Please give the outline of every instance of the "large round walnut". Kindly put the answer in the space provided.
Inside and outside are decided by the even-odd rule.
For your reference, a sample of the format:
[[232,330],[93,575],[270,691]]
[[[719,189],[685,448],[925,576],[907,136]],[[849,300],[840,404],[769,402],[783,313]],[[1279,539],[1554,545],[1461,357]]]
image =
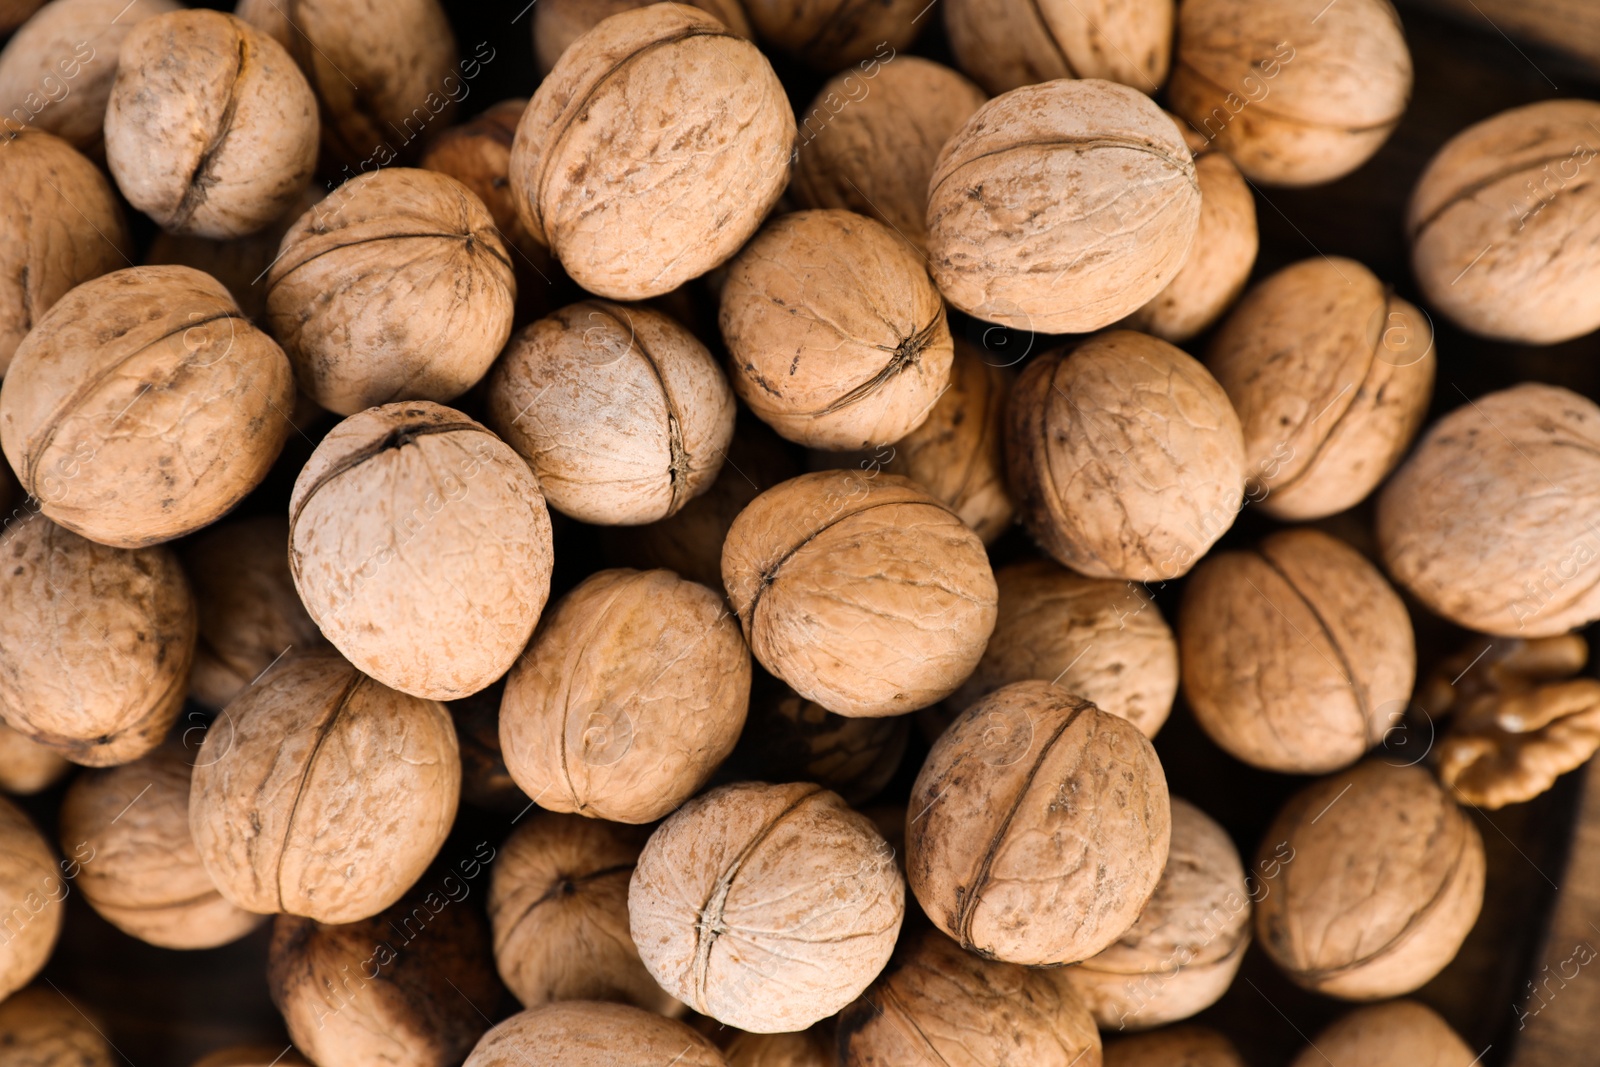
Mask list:
[[0,445],[21,482],[49,518],[93,540],[127,549],[169,540],[206,526],[230,510],[263,480],[288,437],[295,393],[290,364],[274,341],[250,323],[221,283],[188,267],[157,266],[123,269],[79,285],[60,299],[18,346],[0,393]]
[[591,293],[621,301],[663,294],[725,262],[746,242],[784,190],[795,133],[793,114],[779,81],[761,52],[715,18],[686,5],[655,5],[612,16],[574,43],[539,86],[519,126],[512,153],[510,175],[520,217],[532,235],[547,245],[574,280]]
[[329,651],[290,657],[226,708],[209,730],[196,760],[190,799],[190,825],[205,868],[224,897],[250,912],[300,915],[327,923],[351,923],[377,914],[400,898],[432,861],[454,822],[460,789],[460,753],[451,720],[442,705],[387,689]]
[[1551,385],[1524,383],[1474,399],[1437,421],[1378,497],[1376,532],[1384,564],[1396,581],[1433,611],[1466,628],[1495,635],[1533,637],[1562,635],[1600,617],[1600,539],[1592,528],[1595,504],[1600,498],[1600,407],[1571,391]]
[[1185,264],[1201,216],[1201,196],[1193,159],[1175,123],[1143,93],[1114,83],[1090,79],[1053,81],[1014,90],[987,102],[941,150],[930,185],[927,218],[931,271],[947,301],[981,319],[1036,333],[1081,333],[1100,329],[1133,312],[1161,292]]
[[40,986],[23,990],[0,1002],[0,1053],[4,1054],[7,1067],[113,1067],[122,1061],[115,1052],[98,1025],[61,991]]
[[32,795],[48,788],[65,775],[71,765],[56,749],[37,742],[0,721],[0,792],[16,795]]
[[1232,1041],[1219,1032],[1203,1027],[1190,1025],[1173,1027],[1114,1041],[1104,1048],[1103,1067],[1248,1067]]
[[979,958],[932,930],[906,940],[878,982],[840,1015],[838,1041],[841,1067],[899,1067],[906,1064],[941,1064],[950,1067],[1079,1067],[1100,1062],[1100,1038],[1087,1009],[1071,992],[1051,980],[1045,972]]
[[898,50],[911,45],[921,27],[917,20],[927,9],[915,0],[741,0],[760,40],[767,46],[797,58],[821,70],[830,71],[858,61],[869,62],[873,56],[887,64],[896,58]]
[[735,521],[724,544],[722,571],[727,593],[757,661],[801,695],[842,716],[878,716],[908,713],[946,697],[971,673],[995,624],[996,589],[982,541],[954,514],[906,479],[872,472],[824,471],[800,476],[759,495]]
[[484,427],[450,408],[420,401],[373,408],[342,421],[322,440],[296,481],[290,503],[289,561],[297,590],[321,632],[363,672],[403,692],[435,699],[457,699],[485,688],[507,671],[529,639],[547,598],[552,565],[551,526],[537,480],[522,458]]
[[1424,768],[1371,760],[1306,787],[1284,806],[1263,838],[1262,855],[1288,853],[1269,892],[1256,903],[1256,933],[1267,954],[1296,984],[1325,995],[1353,1000],[1374,1000],[1406,994],[1427,982],[1449,963],[1476,921],[1483,901],[1485,855],[1478,829]]
[[[5,940],[0,946],[0,1002],[30,982],[47,963],[61,929],[65,909],[62,904],[71,888],[63,874],[82,870],[82,863],[93,858],[93,853],[75,853],[73,858],[62,862],[60,871],[50,846],[25,813],[10,800],[0,796],[0,900],[6,901]],[[0,1051],[5,1043],[0,1036]]]
[[740,783],[713,790],[686,804],[653,833],[635,868],[628,894],[630,929],[646,967],[664,989],[699,1012],[731,1026],[757,1033],[801,1030],[841,1010],[871,983],[891,956],[904,913],[904,885],[890,848],[868,819],[848,808],[837,795],[812,784],[775,785]]
[[946,0],[943,16],[957,64],[991,93],[1003,93],[1025,85],[1057,79],[1106,79],[1153,95],[1165,81],[1170,61],[1174,19],[1174,0]]
[[1364,1067],[1471,1067],[1481,1059],[1435,1011],[1415,1001],[1404,1000],[1358,1008],[1324,1029],[1294,1061],[1292,1067],[1313,1067],[1326,1062],[1360,1064]]
[[[650,5],[654,0],[542,0],[533,10],[532,25],[536,66],[541,77],[548,76],[560,58],[575,40],[612,15]],[[752,39],[753,33],[740,0],[683,0],[715,18],[740,37]]]
[[1186,573],[1230,527],[1242,505],[1246,474],[1242,430],[1225,392],[1201,364],[1168,343],[1128,330],[1100,334],[1068,352],[1049,353],[1032,361],[1014,386],[1008,412],[1006,448],[1008,475],[1021,520],[1038,544],[1059,562],[1089,577],[1165,582]]
[[158,745],[181,709],[196,640],[196,604],[176,557],[165,547],[130,550],[109,548],[86,539],[31,513],[0,530],[0,554],[6,579],[0,583],[0,715],[10,728],[82,765],[107,766],[134,760]]
[[489,1031],[473,1050],[463,1067],[615,1067],[619,1064],[669,1064],[673,1067],[726,1067],[726,1061],[711,1042],[684,1024],[628,1005],[568,1000],[515,1014]]

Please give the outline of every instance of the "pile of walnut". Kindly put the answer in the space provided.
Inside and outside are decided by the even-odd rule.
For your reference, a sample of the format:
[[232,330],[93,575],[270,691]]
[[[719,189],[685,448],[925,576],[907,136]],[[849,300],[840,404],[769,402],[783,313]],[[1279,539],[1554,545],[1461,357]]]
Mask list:
[[[218,1048],[205,1067],[637,1065],[1243,1065],[1228,1037],[1185,1021],[1223,996],[1253,942],[1297,985],[1365,1006],[1317,1039],[1334,1063],[1467,1067],[1472,1053],[1433,1011],[1404,999],[1452,961],[1483,904],[1485,851],[1470,810],[1529,800],[1600,747],[1600,692],[1574,630],[1600,617],[1593,516],[1600,489],[1600,406],[1536,382],[1470,400],[1423,431],[1436,371],[1430,319],[1356,261],[1312,258],[1256,282],[1255,186],[1321,185],[1363,165],[1397,125],[1412,91],[1411,54],[1388,0],[944,0],[943,30],[960,71],[900,53],[933,21],[922,0],[539,1],[527,93],[454,126],[455,102],[488,59],[458,48],[439,0],[241,0],[233,15],[157,0],[0,3],[0,179],[14,204],[0,223],[0,497],[0,789],[60,808],[0,801],[0,1061],[54,1066],[114,1063],[106,1034],[41,982],[73,890],[121,932],[168,949],[211,949],[272,923],[265,982],[296,1048]],[[1600,103],[1566,99],[1492,116],[1449,141],[1413,189],[1406,231],[1427,312],[1491,339],[1550,344],[1600,327],[1600,183],[1585,179],[1519,220],[1502,209],[1545,164],[1592,142]],[[1287,804],[1249,864],[1199,797],[1173,798],[1154,744],[1179,697],[1230,758],[1312,780]],[[1413,611],[1486,634],[1418,693]],[[1427,762],[1371,754],[1408,705],[1426,710],[1442,734]],[[446,847],[463,803],[498,814],[501,835],[459,858]],[[1374,554],[1311,525],[1373,498]],[[1285,525],[1256,543],[1211,550],[1248,506]],[[769,57],[826,85],[799,120]],[[1171,628],[1151,592],[1188,574]],[[898,774],[910,804],[870,805]]]

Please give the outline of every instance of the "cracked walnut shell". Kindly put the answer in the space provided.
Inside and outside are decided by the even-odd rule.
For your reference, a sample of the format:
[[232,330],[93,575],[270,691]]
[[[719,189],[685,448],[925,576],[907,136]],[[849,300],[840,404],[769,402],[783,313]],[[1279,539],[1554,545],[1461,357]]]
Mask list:
[[943,15],[957,64],[991,93],[1002,93],[1025,85],[1059,79],[1102,79],[1127,85],[1147,94],[1155,94],[1167,77],[1174,23],[1174,0],[993,0],[946,0]]
[[1482,1060],[1435,1011],[1417,1002],[1406,1000],[1363,1007],[1352,1011],[1323,1030],[1294,1061],[1291,1067],[1316,1067],[1320,1064],[1360,1064],[1364,1067],[1471,1067]]
[[[59,865],[49,844],[25,813],[10,800],[0,796],[0,900],[7,902],[6,939],[0,946],[0,1020],[5,1019],[11,995],[31,981],[49,960],[62,926],[65,909],[62,903],[71,889],[65,876],[69,871],[82,869],[83,853]],[[4,1050],[4,1029],[0,1027],[0,1050]]]
[[671,1067],[726,1067],[726,1061],[709,1040],[682,1023],[628,1005],[565,1000],[515,1014],[486,1033],[462,1067],[616,1067],[620,1064],[662,1064]]

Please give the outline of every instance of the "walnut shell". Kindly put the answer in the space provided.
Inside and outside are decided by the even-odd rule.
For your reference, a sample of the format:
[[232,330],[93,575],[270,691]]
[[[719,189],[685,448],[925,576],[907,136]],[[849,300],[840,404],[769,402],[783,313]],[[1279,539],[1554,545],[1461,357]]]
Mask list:
[[1168,76],[1174,21],[1174,0],[1097,0],[1083,5],[1076,0],[948,0],[944,8],[944,21],[958,65],[991,93],[1001,93],[1034,83],[1067,78],[1108,79],[1153,95]]
[[1099,329],[1129,315],[1161,292],[1185,264],[1202,212],[1194,161],[1175,123],[1143,93],[1114,83],[1090,79],[1053,81],[1011,91],[986,103],[941,150],[930,185],[927,221],[932,273],[947,301],[981,319],[1037,333],[1080,333]]
[[729,266],[721,295],[720,328],[729,351],[733,387],[754,413],[791,441],[823,449],[850,449],[894,442],[923,423],[949,379],[953,348],[942,301],[916,251],[882,224],[844,210],[791,212],[778,218],[748,245]]
[[39,743],[0,722],[0,791],[14,795],[33,795],[48,788],[65,775],[71,764],[53,748]]
[[0,226],[0,357],[0,378],[4,378],[14,353],[28,332],[64,294],[79,284],[125,265],[124,248],[132,249],[120,202],[102,172],[60,138],[38,131],[22,131],[0,141],[0,182],[17,204],[27,205],[27,210],[7,212]]
[[502,681],[470,696],[446,704],[453,720],[462,754],[462,799],[467,803],[485,810],[514,816],[525,811],[530,800],[516,784],[505,764],[499,738],[499,711],[504,689]]
[[1270,891],[1256,903],[1256,933],[1267,954],[1299,985],[1321,994],[1352,1000],[1378,999],[1406,994],[1433,978],[1454,956],[1478,917],[1483,898],[1485,855],[1478,829],[1424,768],[1371,761],[1315,782],[1294,796],[1280,812],[1263,840],[1262,855],[1283,846],[1291,849]]
[[1591,527],[1595,501],[1600,499],[1600,406],[1568,390],[1544,384],[1524,383],[1477,398],[1437,421],[1378,496],[1376,532],[1384,564],[1397,582],[1434,612],[1466,628],[1495,635],[1533,637],[1560,635],[1600,617],[1600,577],[1593,572],[1600,548]]
[[269,325],[293,361],[300,386],[322,406],[343,416],[396,400],[452,401],[482,378],[510,336],[516,285],[508,252],[486,207],[463,184],[443,174],[419,169],[391,168],[352,179],[304,214],[289,230],[266,280]]
[[1009,480],[1022,522],[1039,545],[1059,562],[1089,577],[1165,581],[1184,574],[1230,526],[1243,504],[1245,457],[1240,423],[1223,389],[1202,365],[1165,341],[1118,329],[1031,361],[1013,389],[1007,419],[1006,455]]
[[[30,982],[48,961],[62,926],[64,909],[62,905],[71,888],[63,874],[75,868],[81,870],[84,857],[78,854],[77,861],[63,861],[58,872],[56,857],[46,840],[23,811],[8,799],[0,796],[0,899],[8,903],[5,919],[6,940],[0,946],[0,1002]],[[6,1008],[0,1004],[0,1051],[6,1048]]]
[[859,472],[827,471],[803,475],[761,494],[735,520],[723,548],[723,581],[755,658],[799,694],[840,715],[873,717],[908,713],[947,697],[972,671],[994,626],[997,591],[982,542],[951,512],[903,477]]
[[508,768],[520,787],[546,809],[635,824],[658,820],[697,792],[735,745],[745,721],[750,687],[750,658],[738,628],[714,591],[665,571],[614,569],[592,575],[558,602],[508,676],[500,720],[501,743]]
[[1548,345],[1580,336],[1600,326],[1600,224],[1597,220],[1600,186],[1582,174],[1595,159],[1594,128],[1600,121],[1600,103],[1582,100],[1549,100],[1505,111],[1457,133],[1431,160],[1411,194],[1406,221],[1414,274],[1429,303],[1465,329],[1497,340]]
[[384,688],[329,651],[287,657],[273,672],[230,704],[208,731],[196,761],[190,797],[190,827],[208,873],[224,897],[251,912],[301,915],[329,923],[349,923],[375,915],[399,899],[430,864],[453,824],[460,788],[459,750],[451,721],[442,705]]
[[1404,1000],[1358,1008],[1323,1030],[1312,1044],[1295,1059],[1292,1067],[1308,1067],[1325,1062],[1361,1064],[1365,1067],[1469,1067],[1481,1059],[1437,1013],[1420,1003]]
[[622,1002],[669,1015],[683,1007],[656,984],[642,963],[628,931],[628,885],[647,834],[641,830],[574,815],[540,811],[531,813],[503,844],[493,868],[487,907],[493,928],[495,961],[501,977],[526,1009],[557,1001],[584,1000]]
[[295,393],[290,364],[273,340],[249,323],[221,283],[189,267],[159,266],[123,269],[86,282],[63,296],[18,346],[0,393],[0,446],[24,486],[51,519],[91,539],[132,549],[181,536],[219,519],[262,481],[288,437]]
[[1412,690],[1417,668],[1413,632],[1405,605],[1377,568],[1348,544],[1318,530],[1303,528],[1274,532],[1253,549],[1232,551],[1209,557],[1197,567],[1186,588],[1178,623],[1184,694],[1201,726],[1220,747],[1252,766],[1287,773],[1325,773],[1353,764],[1397,723]]
[[192,1067],[311,1067],[310,1063],[293,1050],[283,1050],[274,1045],[240,1045],[218,1050],[203,1057],[194,1063]]
[[709,15],[683,4],[650,6],[612,16],[577,40],[538,88],[518,128],[511,159],[511,179],[519,214],[531,234],[549,247],[575,282],[599,296],[623,300],[661,295],[725,262],[746,242],[784,190],[795,133],[792,110],[769,63],[755,47]]
[[726,1061],[711,1042],[684,1024],[627,1005],[566,1000],[511,1016],[484,1035],[462,1067],[615,1067],[619,1064],[668,1064],[672,1067],[726,1067]]
[[837,795],[810,783],[781,785],[739,783],[715,789],[687,803],[656,830],[641,854],[629,887],[630,929],[646,967],[663,988],[701,1013],[744,1030],[762,1033],[802,1030],[848,1005],[875,979],[891,955],[904,913],[904,886],[890,848],[867,818],[849,809]]
[[7,1067],[113,1067],[121,1061],[98,1027],[77,1005],[58,990],[35,987],[20,991],[0,1003],[0,1051],[5,1053]]
[[921,250],[927,247],[926,210],[929,184],[940,149],[988,99],[985,93],[956,71],[918,56],[897,56],[894,62],[883,64],[872,75],[850,68],[828,81],[799,120],[800,140],[794,159],[791,194],[801,208],[844,208],[875,219]]
[[518,332],[496,365],[488,390],[488,423],[532,465],[551,507],[587,523],[636,525],[666,519],[708,488],[720,469],[734,429],[735,397],[713,356],[693,334],[666,315],[648,308],[590,300],[566,307]]
[[889,1067],[937,1062],[948,1067],[1089,1067],[1100,1063],[1100,1039],[1087,1009],[1072,993],[1050,980],[1043,972],[975,957],[935,931],[924,931],[907,941],[878,982],[840,1016],[838,1042],[843,1067]]
[[769,48],[794,57],[819,70],[830,72],[857,61],[870,62],[873,57],[887,64],[915,40],[921,27],[916,20],[927,10],[915,0],[741,0],[760,40]]
[[547,599],[552,565],[551,526],[537,480],[521,457],[484,427],[452,409],[423,401],[373,408],[344,420],[322,440],[296,481],[290,504],[289,560],[296,587],[308,611],[327,639],[365,673],[403,692],[434,699],[455,699],[483,689],[506,672],[528,641]]
[[759,1034],[739,1033],[726,1047],[724,1051],[729,1067],[839,1067],[830,1043],[814,1028],[796,1033]]
[[156,747],[180,712],[196,639],[196,603],[176,557],[165,547],[129,550],[104,547],[31,513],[0,530],[0,553],[7,579],[0,583],[0,714],[11,728],[80,764],[105,767],[135,759]]
[[[536,66],[541,77],[547,77],[559,59],[576,39],[612,15],[650,5],[655,0],[542,0],[533,10],[532,25]],[[735,34],[748,40],[753,39],[753,33],[740,0],[682,0],[714,17]]]
[[1129,930],[1155,891],[1168,857],[1171,817],[1164,771],[1150,742],[1127,720],[1109,714],[1045,681],[1025,681],[1004,687],[968,708],[935,742],[914,785],[908,809],[907,878],[916,897],[935,925],[979,956],[1032,966],[1080,962],[1103,951]]
[[1116,1041],[1106,1046],[1104,1053],[1104,1067],[1249,1067],[1232,1042],[1222,1034],[1204,1027],[1191,1025],[1173,1027]]

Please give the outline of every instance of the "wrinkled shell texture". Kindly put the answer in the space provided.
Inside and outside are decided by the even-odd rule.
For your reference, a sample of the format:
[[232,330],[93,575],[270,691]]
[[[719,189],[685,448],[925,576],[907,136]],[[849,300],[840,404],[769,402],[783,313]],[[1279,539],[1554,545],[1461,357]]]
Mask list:
[[1302,186],[1326,183],[1351,172],[1374,154],[1393,130],[1409,102],[1413,70],[1399,18],[1389,0],[1345,0],[1326,10],[1322,0],[1191,0],[1180,5],[1175,63],[1168,91],[1173,109],[1230,156],[1248,178],[1271,185]]
[[958,65],[992,93],[1002,93],[1030,84],[1065,78],[1108,79],[1153,95],[1165,80],[1170,62],[1175,0],[948,0],[944,7],[945,24]]
[[917,56],[903,56],[879,67],[870,79],[860,70],[846,70],[826,83],[808,110],[799,117],[799,143],[794,164],[791,193],[801,207],[846,209],[875,218],[921,249],[927,244],[926,214],[928,187],[940,149],[988,99],[985,93],[956,71]]
[[1600,616],[1600,547],[1591,528],[1595,502],[1600,499],[1600,408],[1584,397],[1555,386],[1526,383],[1477,398],[1436,422],[1379,495],[1376,530],[1384,564],[1397,582],[1435,612],[1468,629],[1504,636],[1537,637],[1563,634]]
[[670,517],[711,485],[722,465],[734,429],[734,394],[712,354],[687,329],[659,311],[592,300],[568,306],[520,331],[497,363],[488,391],[488,422],[532,467],[551,507],[582,521],[599,524],[642,524]]
[[609,299],[640,299],[665,293],[725,262],[746,242],[784,190],[795,133],[793,113],[775,73],[760,51],[709,15],[684,5],[654,5],[614,16],[580,38],[538,88],[518,130],[511,157],[511,179],[522,221],[584,289]]
[[500,717],[501,743],[508,768],[521,789],[547,809],[636,824],[660,819],[697,792],[736,744],[748,709],[751,661],[738,627],[715,591],[666,572],[617,569],[596,573],[560,600],[508,676]]
[[[620,13],[647,6],[656,0],[542,0],[534,9],[532,22],[536,63],[541,76],[547,76],[561,56],[575,40],[605,19]],[[740,0],[682,0],[714,17],[740,37],[753,40],[753,33]]]
[[1273,533],[1252,550],[1222,552],[1202,562],[1189,581],[1179,613],[1180,659],[1186,698],[1203,730],[1230,754],[1254,766],[1287,773],[1324,773],[1350,765],[1400,721],[1416,677],[1416,653],[1411,623],[1404,603],[1375,566],[1348,544],[1314,529],[1302,528]]
[[1086,1007],[1044,972],[975,957],[936,932],[926,930],[902,948],[879,981],[840,1016],[838,1042],[841,1060],[850,1067],[901,1067],[908,1064],[940,1064],[949,1067],[1082,1067],[1100,1064],[1100,1038]]
[[16,349],[30,329],[72,287],[125,265],[122,249],[131,247],[122,210],[109,182],[95,166],[59,138],[31,130],[7,139],[0,147],[0,181],[12,203],[0,227],[0,378],[5,374]]
[[1243,426],[1251,497],[1267,513],[1286,520],[1316,519],[1348,509],[1366,498],[1401,459],[1422,424],[1433,390],[1436,363],[1432,326],[1420,310],[1394,294],[1358,262],[1323,257],[1297,263],[1269,277],[1249,293],[1215,336],[1205,361],[1229,396]]
[[1467,128],[1446,143],[1424,171],[1412,193],[1407,220],[1414,273],[1430,305],[1473,333],[1508,341],[1547,345],[1585,334],[1600,326],[1600,185],[1595,173],[1595,126],[1600,123],[1600,103],[1580,100],[1552,100],[1512,109]]
[[1178,646],[1159,609],[1140,585],[1124,581],[1085,578],[1050,561],[1036,560],[1009,565],[996,572],[999,612],[995,630],[976,669],[948,702],[959,711],[1006,684],[1033,679],[1051,682],[1134,724],[1146,737],[1154,737],[1169,716],[1178,687]]
[[1221,1033],[1198,1026],[1180,1026],[1115,1041],[1107,1045],[1104,1052],[1104,1067],[1248,1067],[1232,1042]]
[[0,791],[8,794],[26,796],[42,791],[61,778],[70,767],[70,763],[55,749],[38,743],[0,721]]
[[1250,940],[1250,902],[1245,870],[1228,832],[1199,809],[1181,798],[1171,799],[1171,846],[1166,867],[1155,892],[1133,926],[1115,944],[1079,965],[1049,972],[1083,998],[1102,1029],[1146,1029],[1192,1016],[1217,1001],[1233,981]]
[[0,532],[0,566],[7,577],[0,584],[0,716],[13,729],[82,765],[105,766],[131,761],[156,747],[180,712],[196,641],[196,606],[178,561],[167,548],[124,550],[97,545],[33,513]]
[[1007,420],[1007,466],[1013,498],[1029,534],[1057,561],[1089,577],[1165,581],[1184,574],[1232,524],[1242,504],[1246,471],[1241,425],[1224,391],[1200,363],[1163,341],[1121,329],[1099,335],[1068,353],[1053,353],[1032,361],[1013,388]]
[[629,933],[627,896],[629,882],[646,836],[643,831],[574,815],[540,811],[531,814],[503,844],[491,872],[488,906],[493,932],[495,961],[502,979],[524,1007],[534,1008],[553,1001],[586,1000],[628,1003],[650,1011],[670,1013],[679,1005],[646,971]]
[[1361,1064],[1365,1067],[1470,1067],[1479,1057],[1442,1018],[1430,1008],[1413,1001],[1397,1001],[1356,1009],[1334,1023],[1317,1035],[1314,1046],[1308,1048],[1293,1062],[1293,1067],[1310,1067],[1328,1060],[1337,1064]]
[[839,1011],[864,991],[891,957],[905,911],[904,886],[891,849],[868,819],[846,807],[840,797],[813,784],[773,785],[742,783],[716,789],[689,802],[653,833],[636,866],[629,889],[630,929],[646,966],[663,988],[701,1013],[751,1033],[801,1030]]
[[83,863],[77,886],[94,909],[119,929],[150,944],[177,949],[212,948],[239,939],[260,924],[262,917],[234,906],[217,891],[205,869],[190,832],[188,813],[193,750],[170,743],[138,761],[78,776],[68,791],[62,805],[59,835],[64,855],[83,858],[85,846],[93,858]]
[[391,688],[433,699],[457,699],[483,689],[506,672],[528,641],[548,596],[552,557],[550,520],[536,478],[521,457],[480,424],[449,408],[421,402],[373,408],[343,421],[324,438],[297,479],[291,499],[289,559],[297,590],[323,634],[357,667]]
[[8,1067],[112,1067],[121,1061],[91,1020],[87,1018],[61,992],[41,986],[19,992],[0,1003],[0,1053]]
[[727,1045],[724,1051],[729,1067],[838,1067],[831,1044],[818,1027],[812,1030],[796,1033],[756,1034],[740,1033]]
[[[31,981],[48,960],[62,925],[64,909],[62,902],[69,891],[49,844],[23,811],[10,800],[0,796],[0,900],[7,902],[7,940],[0,947],[0,998],[8,997]],[[0,1035],[0,1051],[4,1051],[4,1037]],[[4,1006],[0,1006],[0,1020],[5,1016]]]
[[251,912],[301,915],[330,923],[353,922],[379,913],[416,882],[444,841],[456,814],[460,784],[459,748],[449,716],[441,705],[386,689],[329,652],[292,657],[227,707],[208,731],[195,765],[190,802],[191,829],[207,871],[225,897]]
[[1201,195],[1191,154],[1174,122],[1141,92],[1103,80],[1058,80],[1014,90],[986,103],[941,150],[930,185],[927,220],[932,274],[949,303],[981,319],[1039,333],[1081,333],[1107,326],[1142,307],[1175,277],[1187,259],[1201,213]]
[[756,660],[801,695],[842,716],[882,716],[908,713],[947,697],[976,667],[995,622],[997,593],[983,543],[960,519],[908,480],[892,475],[826,470],[800,476],[761,494],[735,521],[724,544],[722,569],[725,587]]
[[1030,965],[1075,963],[1103,951],[1130,929],[1155,890],[1168,857],[1172,818],[1164,773],[1151,743],[1127,720],[1105,713],[1045,681],[1026,681],[1002,688],[968,709],[937,739],[911,791],[906,855],[907,876],[918,901],[936,926],[983,957]]
[[829,70],[873,56],[890,63],[898,50],[912,43],[920,29],[915,20],[926,10],[915,0],[743,0],[743,5],[758,37],[767,45],[797,57],[818,68]]
[[274,341],[248,321],[220,282],[184,266],[126,268],[84,283],[60,299],[18,347],[0,393],[0,445],[18,477],[51,519],[103,544],[133,548],[173,539],[214,522],[260,484],[290,433],[295,386],[289,362]]
[[1478,829],[1423,768],[1370,761],[1312,784],[1287,802],[1262,841],[1264,856],[1285,845],[1291,850],[1271,891],[1256,905],[1256,934],[1267,953],[1297,984],[1325,995],[1354,1000],[1374,1000],[1405,994],[1423,985],[1451,961],[1477,918],[1483,899],[1485,855]]
[[508,177],[511,149],[516,129],[529,102],[523,97],[499,102],[468,121],[445,130],[429,143],[419,163],[420,167],[445,174],[462,183],[484,203],[503,239],[522,255],[535,256],[537,244],[521,225]]
[[783,214],[750,243],[730,265],[721,295],[719,322],[729,353],[734,388],[755,413],[788,440],[816,448],[840,450],[894,442],[924,422],[948,381],[954,351],[942,301],[917,251],[882,224],[845,210],[821,210]]
[[483,377],[510,335],[516,287],[510,256],[486,207],[463,184],[445,175],[419,169],[391,168],[353,178],[304,214],[289,230],[266,280],[269,324],[293,361],[299,386],[322,406],[344,416],[391,401],[417,399],[441,402],[456,398]]
[[473,1050],[463,1067],[616,1067],[620,1064],[670,1064],[674,1067],[726,1067],[726,1060],[707,1039],[679,1022],[626,1005],[567,1000],[516,1014],[489,1031]]
[[242,236],[261,230],[283,215],[306,189],[317,161],[318,125],[315,96],[287,52],[272,38],[228,14],[190,9],[141,22],[122,45],[117,76],[106,110],[106,155],[109,168],[129,202],[169,231],[219,238]]

